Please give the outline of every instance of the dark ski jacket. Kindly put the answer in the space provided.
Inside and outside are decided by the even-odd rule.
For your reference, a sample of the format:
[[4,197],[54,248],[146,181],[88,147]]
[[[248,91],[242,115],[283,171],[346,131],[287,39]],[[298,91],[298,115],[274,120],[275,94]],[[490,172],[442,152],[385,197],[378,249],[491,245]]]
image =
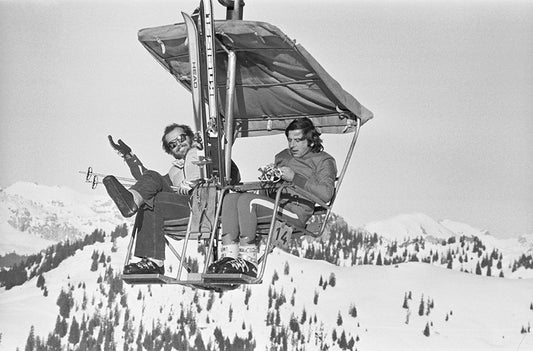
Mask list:
[[[332,198],[334,194],[337,169],[335,159],[330,155],[324,151],[316,152],[309,152],[302,157],[296,158],[291,155],[288,148],[275,155],[275,166],[280,167],[285,166],[291,168],[295,173],[293,184],[315,195],[321,200],[328,203]],[[296,193],[292,190],[288,188],[287,192],[281,195],[280,205],[298,215],[303,224],[313,215],[315,203],[312,201],[304,198]]]

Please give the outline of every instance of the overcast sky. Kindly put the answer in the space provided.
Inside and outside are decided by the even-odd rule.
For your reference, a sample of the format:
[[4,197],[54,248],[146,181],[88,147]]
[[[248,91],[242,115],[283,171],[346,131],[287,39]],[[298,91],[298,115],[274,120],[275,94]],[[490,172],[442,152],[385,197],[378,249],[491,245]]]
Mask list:
[[[519,1],[298,1],[248,0],[244,10],[245,19],[269,22],[303,45],[342,86],[375,114],[375,118],[364,126],[342,190],[334,209],[355,226],[404,213],[422,212],[436,219],[449,219],[466,223],[499,236],[533,233],[533,14],[533,2]],[[47,185],[65,185],[82,192],[91,191],[78,172],[90,165],[98,172],[129,176],[127,167],[108,145],[106,135],[111,134],[128,142],[148,167],[166,173],[170,160],[161,150],[160,139],[164,126],[173,122],[192,123],[191,97],[137,42],[138,29],[183,21],[179,11],[192,12],[199,1],[0,1],[0,162],[0,187],[6,187],[21,179]],[[285,146],[284,138],[280,137],[266,140],[237,140],[235,157],[246,179],[256,179],[258,167],[270,162],[274,154]],[[325,147],[341,164],[349,138],[325,136]],[[219,19],[225,16],[224,9],[214,0]]]

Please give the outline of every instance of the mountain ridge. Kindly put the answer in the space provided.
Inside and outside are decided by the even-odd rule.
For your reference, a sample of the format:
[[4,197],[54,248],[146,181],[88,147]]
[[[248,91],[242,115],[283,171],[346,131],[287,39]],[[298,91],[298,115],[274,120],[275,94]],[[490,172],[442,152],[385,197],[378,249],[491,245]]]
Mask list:
[[[341,217],[333,216],[328,237],[295,245],[298,249],[289,253],[276,249],[269,258],[262,284],[242,287],[220,294],[173,285],[130,286],[122,283],[118,275],[121,271],[129,238],[103,235],[103,241],[88,245],[68,256],[54,268],[9,289],[0,286],[0,350],[22,349],[28,341],[69,345],[69,349],[96,344],[102,334],[101,347],[112,345],[146,349],[173,346],[172,350],[182,350],[184,344],[199,350],[220,349],[220,342],[247,350],[275,347],[290,350],[354,349],[435,350],[517,350],[533,348],[533,340],[528,331],[533,323],[533,270],[522,266],[510,273],[513,256],[504,260],[500,269],[501,253],[482,243],[476,236],[465,238],[467,224],[444,222],[450,227],[462,228],[461,237],[443,237],[428,235],[428,228],[443,224],[421,214],[401,215],[405,228],[416,228],[413,236],[404,241],[375,235],[364,228],[352,229]],[[46,205],[10,193],[30,211],[37,207],[36,214]],[[201,259],[199,242],[190,241],[191,260]],[[509,250],[518,255],[527,249],[528,239],[518,246],[509,242]],[[46,198],[51,208],[65,210],[67,201]],[[168,276],[175,274],[176,264],[167,252],[166,268]],[[417,218],[428,226],[425,233],[410,222]],[[79,332],[79,341],[74,337],[77,324],[85,325],[88,332]],[[27,270],[41,266],[45,260],[34,258]],[[506,270],[505,278],[496,277],[497,269]],[[480,273],[473,274],[476,263],[482,265]],[[113,212],[113,204],[98,209]],[[487,274],[492,264],[494,275]],[[56,258],[56,250],[48,250]],[[180,252],[181,242],[175,247]],[[112,214],[121,222],[121,216]],[[64,206],[55,206],[61,201]]]
[[[65,186],[49,186],[28,182],[17,182],[7,188],[0,190],[0,223],[7,222],[15,229],[21,232],[37,234],[43,239],[57,242],[69,238],[79,238],[97,228],[109,230],[122,223],[131,223],[131,219],[123,219],[110,199],[104,195],[90,195],[78,193]],[[487,230],[480,230],[467,224],[446,219],[441,221],[437,221],[423,213],[400,214],[390,218],[368,223],[359,227],[371,233],[375,233],[389,241],[420,237],[429,237],[439,240],[462,235],[483,237],[496,247],[502,243],[503,247],[510,249],[516,243],[517,248],[522,248],[528,252],[533,250],[533,234],[526,234],[520,235],[515,238],[502,239],[491,236]],[[2,229],[2,236],[12,238],[17,232],[8,233]],[[0,253],[10,252],[0,246]],[[29,248],[25,252],[29,252],[33,249]]]

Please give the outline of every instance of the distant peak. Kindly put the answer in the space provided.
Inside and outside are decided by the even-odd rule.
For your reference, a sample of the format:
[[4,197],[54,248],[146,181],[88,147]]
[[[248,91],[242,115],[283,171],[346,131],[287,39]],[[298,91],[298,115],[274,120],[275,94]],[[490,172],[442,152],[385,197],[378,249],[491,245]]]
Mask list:
[[450,230],[429,216],[420,212],[408,214],[400,214],[385,220],[372,222],[365,225],[364,228],[371,233],[375,233],[389,240],[402,240],[406,238],[425,236],[432,236],[436,238],[441,238],[445,239],[455,235],[453,231]]

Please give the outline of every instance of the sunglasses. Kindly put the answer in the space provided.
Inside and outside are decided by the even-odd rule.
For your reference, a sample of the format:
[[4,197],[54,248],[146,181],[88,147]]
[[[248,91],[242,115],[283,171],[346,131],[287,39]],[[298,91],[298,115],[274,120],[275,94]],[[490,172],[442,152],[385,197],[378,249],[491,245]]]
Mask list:
[[171,141],[167,143],[167,144],[170,149],[174,149],[177,145],[182,143],[186,141],[187,137],[187,135],[185,134],[180,134],[178,137]]

